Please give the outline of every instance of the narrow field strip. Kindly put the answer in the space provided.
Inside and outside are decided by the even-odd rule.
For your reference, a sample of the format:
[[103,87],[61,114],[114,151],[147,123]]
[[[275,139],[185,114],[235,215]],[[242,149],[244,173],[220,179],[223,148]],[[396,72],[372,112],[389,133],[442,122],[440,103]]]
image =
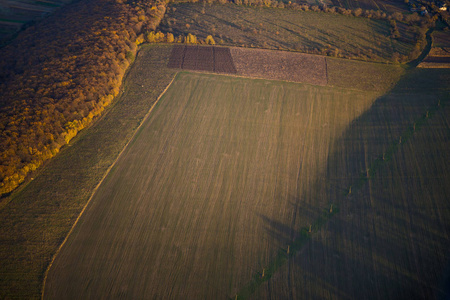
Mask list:
[[169,68],[227,74],[260,79],[278,80],[290,82],[305,83],[324,86],[328,84],[327,63],[326,57],[322,56],[284,51],[279,51],[259,49],[254,49],[231,47],[187,46],[174,45],[168,65]]
[[129,145],[133,140],[133,138],[138,132],[161,98],[172,84],[176,77],[176,73],[171,81],[156,100],[147,113],[144,117],[140,125],[136,129],[134,134],[126,144],[122,150],[117,157],[104,174],[102,178],[92,192],[91,196],[86,203],[67,234],[53,256],[45,272],[42,287],[41,295],[41,299],[44,299],[45,285],[47,280],[48,274],[56,258],[72,233],[74,229],[78,223],[81,217],[90,203],[98,189],[102,184],[103,182]]
[[[263,266],[259,272],[254,273],[251,280],[243,287],[239,291],[234,297],[228,299],[247,299],[254,294],[261,285],[270,280],[277,271],[293,257],[296,256],[311,239],[312,235],[319,232],[323,226],[334,216],[339,213],[339,203],[329,203],[329,206],[323,209],[319,217],[312,222],[309,226],[305,226],[300,229],[300,236],[296,238],[284,248],[279,249],[277,255],[271,260],[269,264]],[[347,187],[342,189],[342,196],[349,200],[354,196],[354,194],[361,190],[368,181],[385,165],[390,161],[400,147],[415,135],[414,134],[425,127],[427,120],[431,119],[438,110],[445,108],[449,99],[447,98],[442,101],[440,100],[433,106],[424,112],[422,116],[414,121],[399,137],[398,140],[392,142],[385,152],[372,162],[366,172],[361,174],[357,180]]]

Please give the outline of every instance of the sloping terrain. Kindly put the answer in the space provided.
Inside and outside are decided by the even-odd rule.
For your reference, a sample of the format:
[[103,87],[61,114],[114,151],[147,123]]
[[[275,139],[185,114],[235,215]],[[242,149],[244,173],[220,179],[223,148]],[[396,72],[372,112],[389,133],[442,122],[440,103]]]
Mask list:
[[[329,87],[186,73],[181,74],[155,109],[150,126],[146,123],[123,156],[96,195],[52,267],[45,296],[70,295],[97,299],[98,293],[112,298],[145,293],[145,298],[175,298],[179,295],[197,298],[286,298],[293,297],[344,299],[363,297],[382,299],[437,297],[445,295],[445,270],[448,259],[448,153],[449,127],[448,122],[449,74],[448,70],[410,70],[395,84],[403,71],[401,67],[328,59]],[[125,144],[173,73],[166,67],[172,46],[155,45],[144,48],[124,85],[125,93],[105,117],[78,137],[30,183],[12,196],[11,201],[1,211],[1,237],[0,298],[37,298],[44,273],[52,255],[66,235],[98,181]],[[331,203],[333,211],[325,221],[318,222],[323,211],[330,211]],[[249,290],[248,284],[255,277],[262,279]],[[273,264],[280,252],[287,260]],[[304,232],[311,224],[312,229],[303,242]]]
[[410,29],[399,24],[398,28],[401,38],[397,39],[391,38],[391,29],[388,21],[328,13],[309,11],[305,12],[288,9],[275,9],[248,7],[231,4],[220,5],[216,4],[208,5],[203,5],[192,3],[179,3],[170,5],[164,19],[159,27],[161,31],[173,33],[175,36],[193,34],[202,39],[211,34],[217,43],[241,47],[292,50],[308,53],[373,61],[392,61],[393,55],[408,56],[414,47],[415,39],[414,34]]
[[[51,299],[72,295],[77,298],[119,297],[136,298],[155,298],[222,299],[233,296],[254,272],[263,268],[286,242],[270,232],[267,220],[291,224],[295,238],[295,230],[310,223],[329,200],[309,188],[325,179],[318,176],[325,170],[330,149],[351,121],[369,108],[377,93],[365,92],[263,80],[257,80],[211,75],[180,73],[102,184],[51,268],[46,285],[45,297]],[[303,208],[296,212],[295,207]]]

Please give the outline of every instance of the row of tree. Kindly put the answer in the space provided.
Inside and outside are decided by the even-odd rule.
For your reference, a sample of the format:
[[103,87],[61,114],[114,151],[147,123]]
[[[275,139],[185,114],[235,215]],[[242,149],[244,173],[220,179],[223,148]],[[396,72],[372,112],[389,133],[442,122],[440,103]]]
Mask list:
[[177,43],[196,44],[200,44],[215,45],[216,43],[212,35],[208,35],[205,39],[199,39],[196,35],[189,33],[186,35],[181,34],[175,37],[172,33],[169,32],[165,34],[160,31],[154,32],[156,31],[151,31],[143,36],[146,42],[153,43]]
[[167,2],[143,1],[128,2],[103,0],[81,0],[67,6],[51,16],[24,31],[10,44],[0,50],[0,140],[0,194],[8,193],[18,186],[30,172],[39,167],[43,162],[52,157],[82,129],[89,125],[95,117],[99,115],[118,93],[124,73],[135,54],[140,34],[156,29],[165,12]]

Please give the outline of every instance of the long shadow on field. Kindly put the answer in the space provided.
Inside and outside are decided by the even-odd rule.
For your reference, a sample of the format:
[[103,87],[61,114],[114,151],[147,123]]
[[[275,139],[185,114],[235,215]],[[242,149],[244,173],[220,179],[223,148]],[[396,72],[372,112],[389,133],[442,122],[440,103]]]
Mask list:
[[[449,164],[450,130],[448,117],[450,113],[450,70],[425,70],[415,69],[409,71],[393,90],[377,100],[371,108],[352,123],[342,136],[332,147],[323,177],[326,183],[311,187],[313,195],[326,193],[329,202],[328,207],[314,207],[314,202],[307,206],[302,202],[306,195],[293,199],[298,222],[293,225],[282,224],[263,216],[269,235],[278,239],[281,244],[295,243],[303,234],[309,238],[294,255],[287,255],[286,263],[274,273],[268,283],[262,284],[257,298],[282,298],[295,299],[300,297],[310,299],[448,299],[450,295],[449,287],[450,252],[450,205],[448,201],[450,176]],[[324,217],[326,221],[309,235],[305,231],[309,224],[301,221],[316,217],[319,210],[325,211]],[[326,214],[332,203],[339,213]]]

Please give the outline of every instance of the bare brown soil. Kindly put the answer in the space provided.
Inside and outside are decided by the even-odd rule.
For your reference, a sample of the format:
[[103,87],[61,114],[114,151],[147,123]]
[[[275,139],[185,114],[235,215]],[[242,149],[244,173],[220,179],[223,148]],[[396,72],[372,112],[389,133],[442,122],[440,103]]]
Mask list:
[[172,49],[172,50],[168,65],[169,68],[182,68],[183,61],[185,54],[186,47],[182,46],[174,46]]
[[236,69],[234,66],[233,60],[231,56],[229,48],[196,46],[183,46],[176,45],[173,48],[168,65],[169,68],[176,68],[188,70],[203,71],[219,73],[234,74],[236,73]]
[[257,49],[193,46],[184,46],[176,45],[173,48],[168,66],[170,68],[230,74],[235,74],[247,77],[296,82],[300,82],[319,85],[327,85],[328,81],[327,76],[327,71],[326,58],[321,56],[298,53]]
[[430,53],[427,57],[419,66],[419,67],[426,68],[450,68],[450,48],[436,47],[431,49]]
[[238,74],[251,77],[308,83],[319,85],[327,85],[327,75],[326,58],[321,56],[298,53],[257,49],[231,48],[231,52]]

